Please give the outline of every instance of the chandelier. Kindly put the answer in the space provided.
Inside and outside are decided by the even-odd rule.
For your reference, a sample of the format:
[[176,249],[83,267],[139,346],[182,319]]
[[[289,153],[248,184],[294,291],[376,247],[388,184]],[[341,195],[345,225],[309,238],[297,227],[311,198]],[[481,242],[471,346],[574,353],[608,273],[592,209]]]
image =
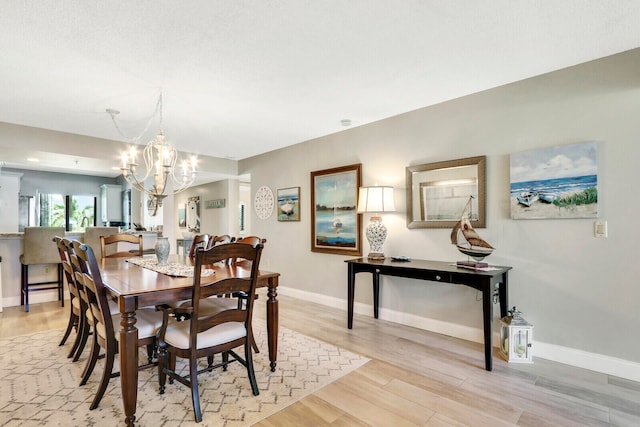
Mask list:
[[[141,138],[148,128],[149,124],[139,137],[133,139],[128,151],[123,152],[121,156],[122,162],[120,169],[125,180],[134,188],[149,195],[150,199],[157,201],[157,206],[162,206],[163,199],[170,195],[177,194],[192,185],[196,176],[196,157],[192,156],[189,161],[183,160],[178,168],[178,153],[174,146],[165,140],[162,125],[162,94],[160,94],[154,115],[159,112],[160,124],[160,129],[158,134],[146,144],[141,154],[142,165],[137,162],[139,158],[135,142]],[[119,133],[126,138],[116,123],[115,116],[119,111],[107,109]],[[148,178],[153,175],[153,186],[145,186]]]

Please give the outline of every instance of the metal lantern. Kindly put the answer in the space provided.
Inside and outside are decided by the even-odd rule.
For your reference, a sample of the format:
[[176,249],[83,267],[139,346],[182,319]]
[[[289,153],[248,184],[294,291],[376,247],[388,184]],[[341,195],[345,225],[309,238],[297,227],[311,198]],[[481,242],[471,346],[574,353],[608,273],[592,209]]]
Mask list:
[[500,350],[502,354],[508,362],[523,363],[533,363],[532,356],[532,339],[533,325],[529,324],[525,319],[521,317],[521,313],[515,306],[510,310],[508,310],[509,315],[501,318],[500,345]]

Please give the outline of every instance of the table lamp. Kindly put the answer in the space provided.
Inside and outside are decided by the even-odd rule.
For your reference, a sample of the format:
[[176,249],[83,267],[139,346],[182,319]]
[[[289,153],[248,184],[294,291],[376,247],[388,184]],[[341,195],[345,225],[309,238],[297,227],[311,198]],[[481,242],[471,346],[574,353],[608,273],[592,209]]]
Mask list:
[[377,260],[381,260],[385,258],[382,250],[387,234],[387,229],[382,223],[382,218],[378,214],[385,212],[391,212],[395,211],[393,187],[387,186],[373,186],[369,187],[360,187],[359,192],[357,213],[374,213],[367,227],[366,234],[370,247],[370,252],[367,259]]

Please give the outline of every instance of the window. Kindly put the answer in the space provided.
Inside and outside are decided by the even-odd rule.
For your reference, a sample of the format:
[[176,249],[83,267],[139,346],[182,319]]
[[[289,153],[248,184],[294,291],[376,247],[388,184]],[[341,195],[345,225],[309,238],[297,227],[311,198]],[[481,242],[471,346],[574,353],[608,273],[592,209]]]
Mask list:
[[69,218],[67,228],[67,230],[74,231],[84,231],[87,226],[95,226],[95,213],[96,197],[92,196],[66,196],[71,201],[68,205]]
[[95,217],[96,205],[97,197],[93,196],[50,194],[40,194],[39,201],[39,226],[49,226],[64,227],[68,231],[84,231],[87,226],[96,226]]

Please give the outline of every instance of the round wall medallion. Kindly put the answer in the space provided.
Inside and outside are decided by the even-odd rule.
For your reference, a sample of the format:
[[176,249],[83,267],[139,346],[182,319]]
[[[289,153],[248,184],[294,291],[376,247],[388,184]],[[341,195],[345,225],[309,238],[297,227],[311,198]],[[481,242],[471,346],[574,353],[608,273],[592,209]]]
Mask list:
[[275,202],[274,200],[274,196],[270,188],[266,186],[261,186],[257,191],[254,198],[254,209],[257,215],[261,219],[266,219],[270,217],[273,211]]

